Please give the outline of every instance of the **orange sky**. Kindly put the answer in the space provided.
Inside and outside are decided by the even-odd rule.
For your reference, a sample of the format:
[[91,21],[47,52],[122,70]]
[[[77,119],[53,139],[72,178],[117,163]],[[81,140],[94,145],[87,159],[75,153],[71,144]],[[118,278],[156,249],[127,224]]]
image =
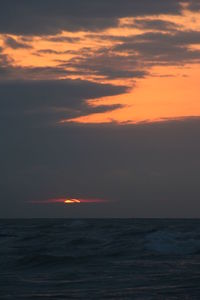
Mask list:
[[[138,80],[136,87],[129,93],[124,95],[109,97],[107,97],[101,100],[91,101],[93,104],[106,104],[121,103],[126,105],[125,108],[116,110],[112,112],[101,114],[95,114],[88,116],[75,119],[74,121],[87,123],[118,122],[128,122],[133,123],[158,121],[170,118],[174,118],[194,116],[200,116],[200,103],[199,88],[200,82],[199,65],[194,65],[187,68],[177,68],[171,67],[155,68],[152,70],[154,74],[166,74],[166,77],[150,76],[147,78]],[[167,77],[168,73],[174,75]]]
[[[100,75],[88,72],[78,74],[61,76],[57,78],[66,78],[90,80],[101,83],[108,83],[116,85],[128,85],[131,89],[126,94],[89,101],[90,105],[94,106],[110,104],[121,104],[125,107],[104,113],[93,114],[75,119],[69,121],[75,122],[92,123],[117,122],[123,123],[129,122],[133,123],[163,120],[170,118],[177,118],[200,115],[199,87],[200,81],[199,63],[195,62],[189,62],[179,65],[170,64],[166,65],[143,66],[150,73],[144,78],[107,78]],[[120,45],[120,41],[108,38],[113,37],[122,36],[126,37],[143,33],[145,29],[131,28],[129,26],[135,19],[121,19],[119,27],[106,30],[97,34],[85,32],[76,32],[74,33],[64,32],[56,37],[64,37],[79,38],[79,40],[72,42],[63,41],[57,42],[50,41],[51,36],[32,37],[27,43],[33,48],[21,48],[15,49],[5,45],[4,40],[9,36],[5,35],[0,35],[0,45],[4,50],[4,54],[8,55],[11,61],[13,66],[22,67],[56,67],[61,62],[68,62],[72,59],[76,59],[84,50],[87,46],[87,50],[91,55],[103,48],[109,48],[115,45]],[[200,14],[185,11],[182,16],[158,16],[147,18],[154,20],[154,18],[167,21],[174,22],[179,29],[183,31],[195,30],[200,31]],[[17,41],[21,42],[22,36],[8,35]],[[55,53],[39,52],[40,50],[52,49]],[[196,49],[200,49],[200,45],[196,44],[189,47]],[[128,54],[122,51],[120,55],[125,56]],[[61,124],[70,120],[62,119]],[[73,65],[67,69],[74,71]],[[131,70],[132,66],[126,66]],[[145,32],[149,32],[148,27]]]

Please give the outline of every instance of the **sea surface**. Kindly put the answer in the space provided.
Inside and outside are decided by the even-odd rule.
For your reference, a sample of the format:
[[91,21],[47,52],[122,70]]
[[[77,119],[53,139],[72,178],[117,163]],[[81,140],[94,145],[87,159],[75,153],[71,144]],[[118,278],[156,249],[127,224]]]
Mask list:
[[47,219],[12,220],[0,220],[0,300],[20,300],[39,299],[43,300],[74,299],[130,299],[151,300],[161,299],[200,300],[200,220],[188,220],[176,219],[172,220],[162,219]]

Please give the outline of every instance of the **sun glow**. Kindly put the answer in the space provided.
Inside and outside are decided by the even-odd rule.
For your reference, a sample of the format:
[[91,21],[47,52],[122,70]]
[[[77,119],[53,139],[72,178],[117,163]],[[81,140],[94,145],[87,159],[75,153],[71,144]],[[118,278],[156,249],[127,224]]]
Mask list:
[[53,199],[41,200],[34,200],[30,201],[30,203],[37,204],[70,204],[87,203],[103,203],[108,201],[104,199],[98,199],[92,198],[88,199],[80,198],[82,199],[72,198],[51,198]]
[[78,199],[68,199],[63,202],[66,204],[70,204],[78,203],[82,202]]

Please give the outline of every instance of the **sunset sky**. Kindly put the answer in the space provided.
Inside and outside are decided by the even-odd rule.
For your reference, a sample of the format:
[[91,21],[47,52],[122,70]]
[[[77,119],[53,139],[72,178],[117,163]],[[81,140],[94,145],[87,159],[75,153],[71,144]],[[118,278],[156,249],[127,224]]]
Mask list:
[[[0,4],[0,88],[1,162],[0,217],[169,217],[199,217],[200,183],[200,92],[200,1],[196,0],[100,0],[50,0],[36,1],[18,0],[2,0]],[[91,199],[82,205],[62,206],[50,199]]]

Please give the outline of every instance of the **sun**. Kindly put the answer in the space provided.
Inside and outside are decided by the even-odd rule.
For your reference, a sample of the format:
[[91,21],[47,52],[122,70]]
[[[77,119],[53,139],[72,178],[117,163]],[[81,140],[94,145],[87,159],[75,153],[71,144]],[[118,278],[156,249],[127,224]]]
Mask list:
[[78,203],[82,202],[78,199],[67,199],[63,202],[66,204],[70,204]]

